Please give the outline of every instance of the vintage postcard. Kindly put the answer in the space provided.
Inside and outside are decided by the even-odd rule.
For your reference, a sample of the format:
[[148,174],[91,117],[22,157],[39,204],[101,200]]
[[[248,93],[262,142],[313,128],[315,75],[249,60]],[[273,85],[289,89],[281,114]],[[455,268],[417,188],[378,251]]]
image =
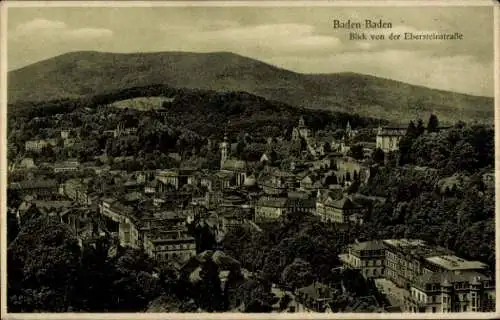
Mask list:
[[216,319],[325,318],[496,318],[496,277],[495,128],[498,92],[499,5],[488,1],[365,1],[345,2],[319,1],[51,2],[7,1],[1,4],[1,185],[2,319],[205,318]]

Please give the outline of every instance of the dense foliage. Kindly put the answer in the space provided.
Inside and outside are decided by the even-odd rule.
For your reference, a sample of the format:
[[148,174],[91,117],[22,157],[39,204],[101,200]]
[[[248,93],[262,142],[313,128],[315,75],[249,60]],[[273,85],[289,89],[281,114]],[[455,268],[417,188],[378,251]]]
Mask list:
[[[471,259],[477,259],[487,263],[491,266],[495,266],[495,233],[494,186],[484,182],[483,175],[487,173],[493,173],[494,153],[493,128],[477,125],[467,126],[460,124],[448,130],[442,130],[437,132],[433,129],[426,133],[410,122],[407,136],[400,143],[399,166],[381,167],[360,190],[361,193],[386,198],[386,202],[375,205],[365,220],[364,236],[369,239],[410,237],[420,238],[432,243],[444,246],[455,251],[458,255]],[[429,122],[438,122],[432,116]]]
[[[217,165],[218,143],[227,131],[231,142],[238,143],[237,155],[243,159],[252,161],[259,160],[263,152],[267,151],[267,138],[282,136],[289,138],[292,128],[297,124],[299,117],[303,116],[312,130],[344,128],[348,121],[354,127],[376,126],[382,121],[338,112],[334,113],[297,108],[242,92],[230,92],[224,93],[187,89],[173,89],[167,86],[152,86],[126,89],[87,98],[55,101],[35,104],[21,103],[10,108],[9,123],[9,142],[10,146],[9,159],[14,160],[19,154],[26,157],[35,156],[29,152],[22,152],[25,141],[32,139],[58,138],[57,146],[45,148],[37,157],[40,162],[76,158],[82,161],[94,161],[95,157],[105,154],[112,157],[132,156],[135,158],[122,161],[103,160],[105,164],[110,164],[113,168],[132,170],[143,168],[149,169],[175,167],[180,163],[168,154],[178,153],[185,162],[191,158],[195,159],[205,167],[210,168]],[[120,109],[113,106],[124,100],[137,97],[158,97],[169,98],[159,106],[152,106],[151,110],[135,109]],[[81,140],[71,146],[63,146],[63,141],[58,136],[60,128],[79,128]],[[111,139],[103,132],[116,129],[120,125],[126,128],[137,128],[137,133],[127,134]],[[293,152],[288,145],[277,148],[274,152],[282,158]],[[240,136],[242,132],[247,133],[246,137]],[[156,99],[153,103],[160,103]]]
[[15,240],[8,247],[8,307],[10,312],[57,312],[80,311],[96,312],[138,311],[143,310],[151,300],[163,292],[160,282],[154,275],[154,263],[143,254],[132,250],[120,250],[114,255],[109,255],[110,242],[103,238],[93,246],[80,247],[72,230],[66,225],[50,217],[42,216],[26,223]]
[[311,269],[309,273],[302,273],[306,279],[295,279],[303,284],[313,280],[324,281],[329,281],[331,269],[339,265],[338,255],[350,241],[354,241],[355,233],[341,229],[333,224],[324,224],[315,217],[309,216],[293,216],[279,223],[265,225],[263,233],[253,233],[246,229],[238,228],[228,234],[224,240],[224,250],[241,262],[242,266],[252,271],[262,271],[273,283],[283,283],[283,273],[287,266],[291,266],[285,273],[285,277],[296,268],[289,265],[293,265],[307,263]]

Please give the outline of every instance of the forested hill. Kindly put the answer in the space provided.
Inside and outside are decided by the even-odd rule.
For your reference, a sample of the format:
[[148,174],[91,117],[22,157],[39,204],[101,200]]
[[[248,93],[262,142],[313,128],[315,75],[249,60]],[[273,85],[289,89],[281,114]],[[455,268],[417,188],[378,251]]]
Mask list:
[[301,107],[345,112],[403,122],[418,118],[427,118],[431,112],[437,115],[442,122],[469,121],[491,122],[493,118],[493,99],[431,89],[376,77],[351,73],[312,75],[301,74],[278,68],[256,60],[227,52],[207,53],[167,52],[122,54],[85,51],[63,54],[8,73],[8,98],[11,103],[21,101],[43,101],[64,98],[73,98],[127,88],[155,84],[167,84],[174,87],[196,88],[223,91],[244,91],[270,99]]
[[[226,128],[234,132],[253,132],[269,136],[279,136],[296,125],[299,117],[303,116],[310,127],[316,130],[331,126],[335,128],[344,128],[348,121],[354,127],[376,126],[387,123],[385,120],[359,116],[355,114],[296,108],[280,102],[270,100],[245,92],[220,92],[207,90],[181,89],[174,88],[164,85],[150,85],[150,86],[130,88],[82,98],[64,99],[35,103],[20,102],[9,105],[9,120],[16,121],[16,118],[30,119],[34,117],[44,117],[61,113],[72,113],[76,115],[87,112],[86,109],[94,109],[110,105],[119,106],[124,100],[141,97],[166,97],[162,103],[160,99],[151,99],[152,103],[161,105],[152,105],[149,111],[129,110],[125,113],[145,112],[150,116],[168,118],[168,123],[196,132],[204,136],[220,136]],[[132,121],[125,126],[137,126],[137,121]]]

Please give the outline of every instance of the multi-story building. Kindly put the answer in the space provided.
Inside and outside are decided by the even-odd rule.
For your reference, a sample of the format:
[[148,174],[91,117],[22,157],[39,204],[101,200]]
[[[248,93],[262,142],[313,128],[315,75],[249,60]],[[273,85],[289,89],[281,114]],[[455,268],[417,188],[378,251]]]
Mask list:
[[290,198],[286,198],[282,197],[278,198],[273,198],[264,196],[257,200],[255,207],[255,220],[259,222],[276,220],[285,215],[292,213],[315,214],[316,207],[316,203],[314,199]]
[[237,186],[241,186],[244,182],[246,177],[246,173],[247,169],[246,162],[242,160],[232,159],[226,159],[222,164],[221,170],[224,171],[232,173],[234,175],[235,183]]
[[366,182],[369,178],[371,169],[365,162],[361,161],[355,159],[350,157],[344,156],[335,160],[335,164],[336,168],[335,173],[338,180],[353,181],[357,175],[358,180],[362,182]]
[[343,264],[350,268],[358,269],[365,278],[379,278],[384,276],[385,260],[386,247],[382,241],[376,240],[372,241],[368,241],[354,244],[349,246],[348,252],[339,256],[339,257]]
[[257,202],[255,206],[255,220],[258,222],[273,220],[277,220],[278,219],[285,214],[287,206],[287,198],[275,198],[261,197]]
[[286,212],[289,213],[295,213],[310,214],[314,215],[316,211],[316,202],[314,199],[310,198],[288,198],[286,204]]
[[78,160],[76,159],[70,159],[65,161],[57,162],[54,165],[54,172],[56,173],[61,172],[65,172],[78,171],[80,164]]
[[406,133],[408,127],[382,127],[384,128],[379,128],[377,133],[376,140],[376,148],[379,148],[385,152],[391,152],[399,150],[399,143]]
[[454,255],[441,255],[439,256],[434,256],[426,258],[424,273],[429,271],[436,272],[442,272],[447,271],[460,272],[469,271],[484,272],[488,267],[486,264],[478,261],[471,261],[463,259]]
[[[165,191],[168,189],[168,185],[169,186],[173,187],[176,191],[179,187],[179,175],[177,171],[171,170],[167,170],[159,173],[156,177],[156,178],[164,187]],[[163,190],[160,190],[160,192],[164,192]]]
[[311,131],[306,125],[303,117],[300,117],[298,126],[293,129],[292,134],[292,140],[296,141],[302,139],[300,138],[307,139],[312,135]]
[[137,128],[133,127],[129,127],[125,128],[124,124],[121,123],[117,125],[116,129],[115,129],[111,131],[113,134],[114,138],[127,135],[133,135],[137,133]]
[[59,185],[57,181],[51,179],[43,180],[39,179],[37,180],[26,180],[15,182],[11,182],[8,187],[9,189],[16,190],[23,196],[28,195],[34,195],[38,198],[50,198],[58,193]]
[[460,312],[483,312],[494,311],[496,298],[494,281],[489,276],[473,271],[459,272],[445,271],[439,272],[427,273],[416,278],[410,288],[410,295],[405,300],[405,312],[412,312],[441,313]]
[[70,137],[71,131],[70,129],[63,129],[60,131],[60,135],[62,139],[68,139]]
[[91,205],[91,199],[90,199],[87,186],[82,179],[70,179],[61,185],[60,190],[61,194],[66,196],[76,202],[83,205]]
[[30,140],[25,142],[25,151],[29,151],[38,152],[42,151],[42,149],[48,147],[48,146],[52,146],[52,147],[57,145],[58,141],[57,139],[40,139],[38,140]]
[[160,191],[159,188],[159,184],[158,180],[154,179],[154,180],[146,182],[144,189],[144,193],[147,194],[154,194]]
[[221,191],[215,190],[217,191],[209,191],[205,193],[204,204],[204,206],[208,209],[214,209],[221,205],[221,204],[223,200],[223,192]]
[[450,254],[450,251],[440,247],[430,246],[421,240],[405,239],[389,239],[383,241],[387,248],[386,253],[386,261],[385,274],[386,278],[390,280],[400,287],[407,288],[413,279],[427,272],[432,272],[424,267],[428,266],[426,258],[436,256]]
[[317,209],[318,207],[317,213],[321,218],[322,221],[326,222],[343,223],[347,223],[350,221],[349,217],[355,214],[361,214],[363,210],[363,207],[354,202],[346,196],[341,199],[334,199],[330,196],[326,195],[317,198],[316,203]]
[[[335,293],[332,289],[322,283],[314,282],[314,283],[306,287],[301,288],[296,290],[295,296],[298,301],[299,302],[309,309],[313,310],[315,312],[331,312],[330,308],[329,303],[334,299]],[[306,310],[296,310],[300,312]]]
[[227,171],[219,171],[214,174],[215,178],[213,188],[215,185],[215,189],[223,190],[228,188],[231,186],[235,185],[236,181],[236,176],[233,172]]
[[[494,281],[488,276],[487,265],[477,261],[469,261],[451,254],[449,250],[443,248],[427,245],[423,240],[399,239],[389,239],[391,240],[373,241],[355,244],[350,247],[348,252],[338,256],[345,266],[352,268],[360,269],[365,277],[382,277],[392,282],[399,287],[404,289],[400,300],[404,303],[404,309],[409,312],[461,312],[494,311],[495,294]],[[383,261],[381,266],[379,260]]]
[[398,239],[400,240],[383,240],[387,247],[386,254],[386,277],[399,286],[406,288],[412,283],[415,278],[428,273],[452,271],[453,272],[472,272],[470,271],[483,272],[487,269],[487,265],[478,261],[469,261],[453,255],[451,251],[441,247],[428,245],[424,241],[420,240]]
[[101,214],[119,226],[115,227],[118,231],[117,236],[121,246],[127,246],[135,248],[140,248],[142,245],[139,230],[137,224],[137,220],[134,215],[133,208],[124,205],[117,200],[112,198],[106,198],[100,203],[99,208]]
[[156,230],[152,230],[144,234],[144,248],[147,254],[159,261],[174,260],[182,263],[186,261],[190,258],[196,255],[196,246],[195,239],[187,233],[187,229],[182,227],[183,228],[175,228],[164,231]]

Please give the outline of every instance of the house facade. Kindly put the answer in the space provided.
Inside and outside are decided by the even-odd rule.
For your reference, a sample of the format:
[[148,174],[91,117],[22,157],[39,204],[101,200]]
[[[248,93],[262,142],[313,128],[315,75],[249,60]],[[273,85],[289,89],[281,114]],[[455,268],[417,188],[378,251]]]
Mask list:
[[407,128],[405,127],[383,127],[378,129],[376,140],[376,147],[382,150],[387,153],[399,150],[399,143],[406,134]]

